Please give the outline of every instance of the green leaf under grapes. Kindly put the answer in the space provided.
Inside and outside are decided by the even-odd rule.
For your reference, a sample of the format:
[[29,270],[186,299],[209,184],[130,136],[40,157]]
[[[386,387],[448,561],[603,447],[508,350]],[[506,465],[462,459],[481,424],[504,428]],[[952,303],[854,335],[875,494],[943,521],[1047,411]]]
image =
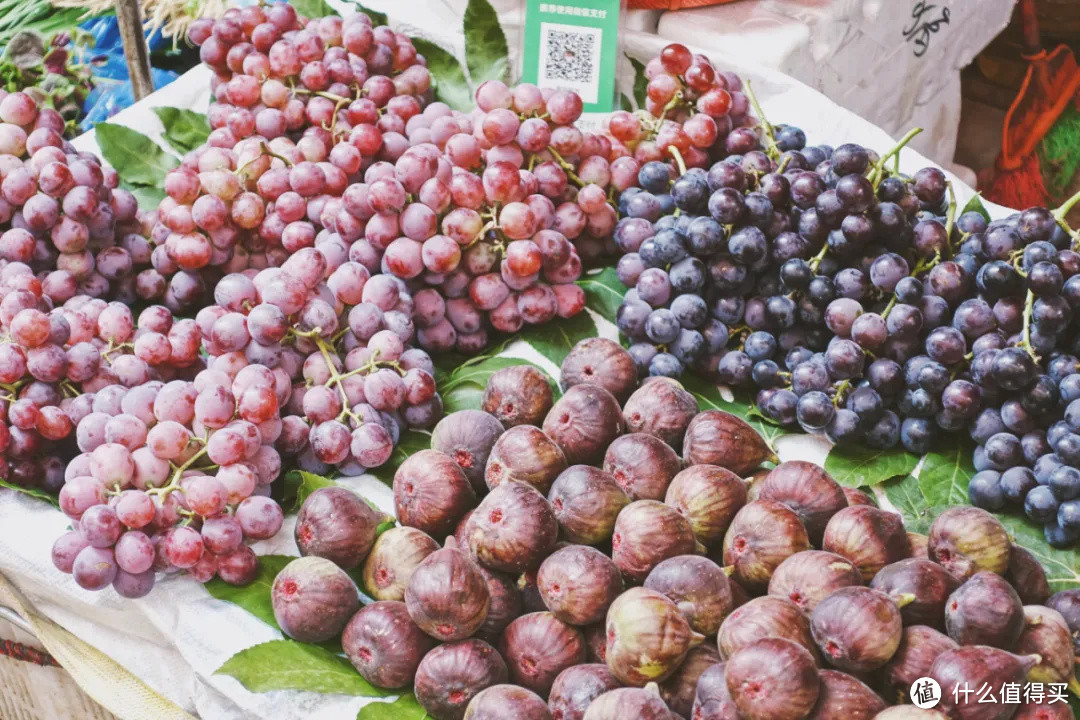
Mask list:
[[435,93],[437,98],[451,107],[462,112],[468,112],[473,104],[473,94],[461,63],[453,54],[434,43],[420,38],[414,38],[413,43],[419,53],[425,57],[428,69],[435,82]]
[[371,19],[373,26],[384,26],[388,24],[388,19],[386,14],[369,9],[364,6],[355,0],[349,0],[355,7],[357,11],[366,15]]
[[294,469],[285,474],[284,481],[284,493],[282,501],[283,507],[296,511],[311,493],[321,488],[337,485],[336,481],[311,473]]
[[645,108],[646,100],[646,92],[648,81],[645,74],[645,65],[641,62],[628,54],[625,55],[633,67],[634,73],[633,95],[638,108],[641,109]]
[[356,720],[428,720],[430,717],[418,703],[413,693],[407,693],[391,703],[381,702],[372,702],[360,709]]
[[989,222],[991,218],[982,201],[981,193],[976,193],[964,207],[961,212],[961,214],[968,212],[979,212]]
[[509,74],[509,52],[506,38],[496,12],[488,0],[469,0],[465,10],[463,25],[465,41],[465,57],[473,87],[477,87],[487,80],[507,81]]
[[7,488],[12,490],[46,502],[56,507],[60,507],[56,497],[42,490],[35,488],[30,488],[19,486],[2,479],[0,479],[0,487]]
[[701,411],[712,410],[720,410],[734,415],[744,420],[760,434],[771,448],[775,449],[775,442],[778,438],[791,433],[788,429],[773,423],[762,416],[751,401],[737,397],[731,402],[722,397],[719,387],[695,375],[686,374],[679,380],[683,385],[697,400]]
[[228,584],[216,577],[204,585],[207,590],[215,599],[230,602],[239,606],[274,628],[278,628],[273,612],[271,600],[271,588],[278,573],[296,557],[280,555],[265,555],[259,557],[259,570],[255,580],[249,585],[240,587]]
[[591,271],[578,280],[577,284],[582,288],[586,296],[586,306],[607,320],[614,322],[618,309],[622,302],[627,288],[619,281],[615,268],[608,267],[598,271]]
[[519,338],[525,341],[541,354],[557,366],[561,365],[563,360],[575,344],[583,339],[597,336],[598,332],[595,322],[588,312],[584,311],[568,319],[557,318],[546,324],[527,326],[520,332]]
[[1039,560],[1046,572],[1051,589],[1057,591],[1071,588],[1080,587],[1080,553],[1074,549],[1062,550],[1051,547],[1046,541],[1042,527],[1033,524],[1021,517],[999,514],[998,517],[1004,525],[1016,544],[1028,550]]
[[877,487],[874,491],[881,491],[895,508],[900,512],[904,520],[905,527],[908,531],[926,534],[932,521],[936,514],[928,504],[920,489],[918,480],[913,475],[907,475],[902,478],[890,480]]
[[152,108],[162,122],[165,129],[164,136],[171,147],[181,153],[186,153],[204,144],[210,133],[211,129],[205,114],[179,108],[161,106]]
[[96,139],[103,156],[114,168],[123,182],[135,185],[162,187],[166,173],[179,165],[179,161],[146,136],[132,129],[112,123],[96,123],[95,128]]
[[156,209],[165,196],[164,190],[159,187],[132,185],[125,183],[123,184],[132,194],[135,198],[140,208],[147,211]]
[[410,429],[403,432],[390,458],[384,465],[370,471],[370,473],[386,484],[391,486],[398,467],[412,454],[421,450],[430,448],[431,436],[430,432],[421,430]]
[[968,443],[957,439],[953,447],[943,450],[932,452],[926,455],[919,473],[918,484],[927,503],[933,506],[968,504],[968,484],[975,471],[973,463],[973,447]]
[[[458,368],[439,386],[445,414],[467,409],[479,409],[484,390],[491,375],[501,369],[517,365],[531,365],[535,367],[535,364],[523,359],[496,355]],[[549,377],[549,383],[557,390],[554,381]]]
[[824,466],[826,471],[840,484],[851,487],[860,487],[876,485],[889,479],[910,474],[918,464],[919,457],[902,450],[876,450],[860,445],[848,447],[834,446],[829,452]]
[[301,15],[307,18],[319,18],[337,14],[334,9],[327,4],[324,0],[290,0],[290,4],[294,6],[295,10]]
[[266,692],[278,690],[300,690],[311,692],[369,697],[385,697],[393,693],[372,686],[355,669],[347,659],[319,646],[290,640],[275,640],[250,647],[238,653],[224,663],[215,673],[232,676],[251,692]]

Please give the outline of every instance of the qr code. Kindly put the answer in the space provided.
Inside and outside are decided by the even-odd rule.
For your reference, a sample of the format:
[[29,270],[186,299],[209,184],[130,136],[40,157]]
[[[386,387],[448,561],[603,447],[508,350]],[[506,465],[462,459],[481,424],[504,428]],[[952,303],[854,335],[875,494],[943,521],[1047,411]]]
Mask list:
[[597,102],[599,90],[599,75],[601,48],[601,29],[549,23],[541,23],[541,53],[538,82],[538,86],[573,90],[579,94],[585,104],[593,104]]

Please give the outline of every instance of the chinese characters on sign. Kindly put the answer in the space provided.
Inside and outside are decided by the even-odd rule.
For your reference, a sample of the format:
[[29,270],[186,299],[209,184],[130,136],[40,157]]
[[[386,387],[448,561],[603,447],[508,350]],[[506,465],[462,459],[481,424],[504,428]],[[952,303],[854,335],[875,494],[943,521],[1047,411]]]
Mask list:
[[[986,683],[976,686],[965,683],[960,683],[951,688],[950,694],[955,705],[991,704],[1005,704],[1018,705],[1022,703],[1036,705],[1045,705],[1068,702],[1068,685],[1064,683],[1031,682],[1024,684],[1016,682],[1006,682],[996,686]],[[920,708],[927,709],[936,707],[943,699],[942,687],[931,677],[924,677],[916,680],[910,687],[909,696],[911,703]]]
[[607,17],[607,10],[603,9],[587,8],[572,6],[549,3],[541,3],[539,7],[540,12],[550,14],[597,18],[604,19]]
[[947,25],[950,21],[950,9],[946,6],[942,6],[938,12],[938,6],[921,0],[915,3],[912,12],[913,21],[910,27],[903,29],[903,35],[906,41],[914,43],[915,47],[914,53],[915,57],[922,57],[928,49],[932,36],[940,30],[942,25]]

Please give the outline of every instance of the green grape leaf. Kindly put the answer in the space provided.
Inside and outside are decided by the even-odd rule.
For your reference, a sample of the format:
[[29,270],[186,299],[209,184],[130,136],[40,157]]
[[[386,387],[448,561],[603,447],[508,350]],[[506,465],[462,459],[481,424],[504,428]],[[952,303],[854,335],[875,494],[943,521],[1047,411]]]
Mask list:
[[963,208],[960,214],[971,212],[977,212],[982,215],[989,222],[991,218],[982,201],[981,193],[976,193]]
[[293,5],[297,13],[307,18],[319,18],[337,14],[336,11],[323,0],[290,0],[290,4]]
[[399,440],[389,460],[383,465],[369,472],[387,485],[392,485],[394,476],[398,468],[412,454],[421,450],[430,448],[431,433],[427,431],[411,429],[402,432]]
[[360,710],[357,716],[357,720],[427,720],[431,718],[418,703],[413,693],[407,693],[391,703],[381,702],[373,702],[366,705]]
[[[492,374],[501,369],[517,365],[536,365],[524,359],[496,355],[458,368],[439,386],[445,414],[467,409],[480,409],[481,399],[487,383]],[[549,381],[555,389],[555,382],[549,377]]]
[[283,507],[288,510],[296,511],[311,493],[321,488],[333,486],[338,484],[333,480],[311,473],[294,469],[285,474],[284,481],[284,492],[282,502]]
[[1046,541],[1042,527],[1031,523],[1022,517],[998,514],[998,517],[1012,537],[1014,542],[1028,550],[1039,560],[1046,572],[1051,589],[1055,592],[1066,589],[1080,587],[1080,553],[1073,549],[1060,550],[1052,547]]
[[597,336],[598,332],[595,322],[588,312],[584,311],[568,319],[557,318],[546,324],[527,326],[520,332],[519,337],[530,345],[538,352],[557,366],[561,364],[572,347],[582,339]]
[[720,410],[734,415],[744,420],[764,438],[769,446],[775,450],[775,443],[778,438],[792,433],[791,431],[768,420],[759,413],[753,402],[737,397],[732,402],[723,398],[719,387],[695,375],[686,374],[679,381],[697,400],[701,411],[710,410]]
[[130,191],[135,198],[140,208],[146,211],[155,210],[166,195],[163,189],[158,187],[131,185],[124,183],[123,185]]
[[473,94],[461,63],[453,54],[434,43],[420,38],[414,38],[413,43],[419,53],[425,57],[428,69],[435,82],[435,97],[458,111],[467,112],[473,107]]
[[608,267],[598,271],[590,271],[576,282],[584,290],[586,297],[586,306],[607,320],[614,322],[618,309],[622,302],[627,288],[619,281],[615,268]]
[[[364,6],[355,0],[350,0],[351,4],[355,7],[357,11],[366,15],[371,19],[372,23],[375,27],[388,25],[388,19],[386,14],[369,9]],[[332,12],[329,14],[336,14]]]
[[164,137],[173,149],[181,153],[185,153],[194,149],[205,143],[210,133],[211,129],[205,114],[179,108],[160,106],[152,108],[161,121],[164,127]]
[[634,107],[633,103],[630,99],[626,94],[620,94],[620,103],[621,109],[627,112],[634,112]]
[[123,126],[110,123],[96,123],[95,128],[96,140],[104,157],[114,168],[123,182],[135,185],[144,185],[162,188],[166,173],[179,165],[179,161],[143,134]]
[[648,81],[645,74],[645,65],[641,62],[628,54],[625,55],[633,67],[634,73],[633,95],[638,109],[645,109],[646,101],[646,92]]
[[499,23],[497,14],[488,0],[469,0],[465,10],[463,25],[465,42],[465,57],[473,87],[478,87],[487,80],[507,81],[509,76],[509,51],[505,35]]
[[35,488],[29,488],[16,485],[3,479],[0,479],[0,487],[7,488],[12,490],[46,502],[56,507],[60,507],[56,497],[42,490]]
[[359,674],[347,659],[319,646],[290,640],[276,640],[255,645],[238,653],[225,662],[215,673],[234,677],[249,691],[258,693],[279,690],[298,690],[329,694],[340,694],[364,697],[385,697],[393,693],[372,686]]
[[909,474],[901,478],[895,478],[875,487],[875,494],[883,493],[895,509],[902,515],[906,529],[911,532],[926,534],[933,519],[936,515],[935,509],[929,506],[919,486],[919,481],[913,476]]
[[840,484],[851,487],[860,487],[876,485],[889,479],[910,474],[918,464],[920,457],[902,450],[878,450],[859,445],[849,447],[834,446],[827,456],[824,468]]
[[205,587],[211,596],[219,600],[227,601],[239,606],[274,628],[278,628],[273,612],[271,600],[271,588],[278,573],[290,562],[297,558],[281,555],[265,555],[259,557],[259,570],[255,580],[251,584],[240,587],[228,584],[217,578],[206,583]]
[[928,453],[919,472],[918,483],[926,502],[933,506],[968,504],[968,484],[975,471],[973,463],[973,448],[971,444],[958,439],[953,448]]

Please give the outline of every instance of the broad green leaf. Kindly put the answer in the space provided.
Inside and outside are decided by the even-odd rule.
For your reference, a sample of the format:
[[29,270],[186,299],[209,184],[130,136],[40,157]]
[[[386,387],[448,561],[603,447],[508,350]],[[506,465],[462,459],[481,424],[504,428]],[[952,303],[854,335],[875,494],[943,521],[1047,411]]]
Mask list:
[[287,564],[297,558],[281,555],[265,555],[259,557],[259,573],[250,585],[239,587],[228,584],[217,578],[205,584],[206,589],[214,598],[236,604],[272,627],[278,628],[273,612],[271,600],[271,590],[275,577]]
[[[481,399],[488,380],[498,370],[516,365],[536,365],[526,360],[498,355],[484,359],[480,362],[462,366],[452,373],[439,388],[443,400],[444,412],[448,414],[456,411],[468,409],[480,409]],[[555,387],[555,383],[549,378],[549,382]]]
[[0,478],[0,487],[7,488],[12,490],[46,502],[56,507],[59,507],[58,501],[56,497],[42,490],[35,488],[30,488],[19,486]]
[[162,122],[165,129],[164,136],[171,147],[181,153],[185,153],[194,149],[205,143],[210,133],[211,129],[205,114],[185,109],[170,107],[154,107],[153,110]]
[[164,191],[161,187],[157,187],[133,185],[129,185],[125,183],[124,185],[132,194],[135,198],[140,208],[146,211],[155,210],[166,195]]
[[919,457],[902,450],[877,450],[858,445],[850,447],[834,446],[830,451],[825,463],[825,469],[838,483],[851,487],[859,487],[875,485],[890,479],[910,474],[918,464]]
[[123,182],[138,185],[146,185],[154,187],[162,187],[167,172],[178,166],[179,162],[146,136],[132,129],[112,123],[97,123],[95,127],[96,139],[104,157],[114,168]]
[[981,193],[976,193],[964,207],[961,212],[961,214],[968,212],[979,212],[989,222],[991,218],[982,201]]
[[1016,544],[1026,548],[1039,560],[1046,572],[1052,591],[1057,591],[1071,588],[1080,587],[1080,553],[1073,549],[1061,550],[1051,547],[1046,541],[1042,527],[1033,524],[1021,517],[1006,515],[997,515],[1004,525]]
[[384,26],[388,24],[388,19],[386,14],[369,9],[364,6],[355,0],[350,0],[351,3],[357,11],[366,15],[371,19],[373,26]]
[[284,476],[284,492],[282,503],[284,508],[296,511],[311,493],[321,488],[337,485],[333,480],[311,473],[299,470],[291,470]]
[[465,11],[463,23],[466,62],[473,87],[478,87],[487,80],[498,80],[507,82],[509,74],[509,54],[507,42],[496,12],[488,0],[469,0]]
[[646,104],[646,92],[648,81],[645,75],[645,65],[635,58],[626,53],[627,58],[633,67],[634,73],[633,95],[638,109],[644,109]]
[[279,690],[301,690],[311,692],[369,697],[384,697],[393,693],[372,686],[359,674],[347,659],[319,646],[290,640],[275,640],[250,647],[238,653],[224,663],[215,673],[234,677],[249,691],[258,693]]
[[467,113],[473,106],[473,94],[460,61],[451,53],[432,42],[419,38],[414,38],[413,43],[419,53],[425,57],[428,69],[435,82],[435,91],[437,99],[457,110]]
[[591,271],[576,282],[582,288],[586,296],[586,305],[602,317],[615,323],[616,313],[623,300],[627,288],[619,281],[615,268],[607,267],[600,271]]
[[561,364],[572,347],[583,338],[596,337],[598,333],[595,322],[588,312],[584,311],[573,317],[566,319],[557,318],[546,324],[529,326],[520,331],[519,338],[525,341],[541,354],[557,366]]
[[301,15],[307,18],[319,18],[337,14],[335,10],[326,3],[325,0],[290,0],[290,4],[294,6],[295,10]]
[[382,466],[369,472],[387,485],[392,485],[393,479],[398,467],[412,454],[421,450],[430,448],[431,438],[431,432],[412,429],[402,432],[400,439],[389,460]]
[[933,506],[968,504],[968,484],[975,471],[972,460],[973,448],[970,444],[957,439],[953,447],[946,450],[931,452],[926,455],[919,473],[918,484],[927,503]]
[[620,103],[621,109],[627,112],[633,112],[634,108],[633,102],[630,99],[626,94],[620,94]]
[[775,442],[777,438],[792,433],[788,429],[775,424],[761,416],[752,401],[737,397],[732,401],[725,400],[717,386],[695,375],[688,374],[679,379],[682,384],[697,400],[701,411],[710,410],[720,410],[735,415],[748,423],[765,439],[769,446],[775,450]]
[[888,481],[874,488],[875,493],[882,492],[890,502],[902,515],[906,529],[911,532],[926,534],[933,518],[936,514],[927,502],[920,489],[918,480],[912,474]]
[[360,710],[357,716],[357,720],[428,720],[430,717],[418,703],[413,693],[407,693],[391,703],[381,702],[373,702],[366,705]]

